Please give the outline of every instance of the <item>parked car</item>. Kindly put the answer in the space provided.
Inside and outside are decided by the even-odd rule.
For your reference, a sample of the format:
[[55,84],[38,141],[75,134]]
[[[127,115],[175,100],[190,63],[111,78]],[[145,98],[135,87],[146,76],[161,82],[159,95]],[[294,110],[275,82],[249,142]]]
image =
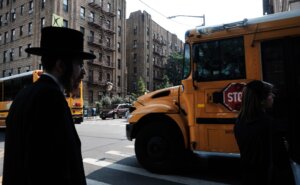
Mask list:
[[113,118],[113,119],[125,117],[126,113],[127,112],[128,112],[131,105],[126,103],[124,104],[117,104],[113,105],[113,107],[109,109],[110,108],[106,109],[101,109],[100,111],[100,115],[99,115],[101,119],[105,120],[107,118]]

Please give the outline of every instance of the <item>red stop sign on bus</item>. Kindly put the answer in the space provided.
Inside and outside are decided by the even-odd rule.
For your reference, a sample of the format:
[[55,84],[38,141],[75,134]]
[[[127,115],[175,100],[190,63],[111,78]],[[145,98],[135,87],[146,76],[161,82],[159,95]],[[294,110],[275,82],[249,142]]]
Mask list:
[[229,110],[234,111],[239,111],[241,107],[242,97],[243,90],[246,84],[244,83],[230,83],[223,91],[223,103]]

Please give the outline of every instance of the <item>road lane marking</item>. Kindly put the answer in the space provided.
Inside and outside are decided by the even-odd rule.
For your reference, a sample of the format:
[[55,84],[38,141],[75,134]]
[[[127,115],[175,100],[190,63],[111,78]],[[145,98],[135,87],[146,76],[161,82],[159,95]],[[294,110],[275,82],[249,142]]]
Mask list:
[[122,153],[118,151],[108,151],[104,153],[120,156],[125,157],[133,157],[134,155],[133,154],[123,153]]
[[[111,185],[103,182],[102,182],[90,179],[86,179],[87,185]],[[2,185],[2,176],[0,176],[0,185]]]
[[[101,167],[104,167],[112,169],[129,173],[135,174],[152,178],[164,180],[177,183],[188,184],[202,184],[200,183],[206,184],[204,183],[210,184],[211,182],[203,180],[190,178],[186,177],[182,177],[171,175],[163,175],[151,173],[142,168],[139,168],[125,165],[113,163],[112,162],[104,161],[96,159],[89,158],[85,158],[84,160],[83,158],[83,162]],[[221,184],[223,183],[218,183],[214,182],[215,185]]]
[[134,145],[127,145],[129,146],[124,146],[127,148],[134,148]]
[[3,158],[4,156],[4,151],[0,151],[0,158]]
[[111,185],[103,182],[102,182],[90,179],[86,179],[87,185]]

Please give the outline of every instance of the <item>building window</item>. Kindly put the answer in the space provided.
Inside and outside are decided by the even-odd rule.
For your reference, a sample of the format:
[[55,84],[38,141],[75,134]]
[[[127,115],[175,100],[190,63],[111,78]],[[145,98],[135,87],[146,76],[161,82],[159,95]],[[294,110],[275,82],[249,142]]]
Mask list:
[[109,20],[106,21],[107,29],[111,29],[111,21]]
[[111,60],[109,55],[107,55],[107,59],[106,63],[107,61],[107,66],[111,66]]
[[21,5],[20,10],[20,14],[23,15],[24,9],[24,5]]
[[100,70],[98,79],[101,83],[103,79],[102,75],[103,76],[102,70],[101,72]]
[[117,30],[118,34],[118,36],[121,36],[121,26],[118,26]]
[[20,28],[20,30],[19,35],[22,36],[23,34],[23,26],[18,27]]
[[16,19],[16,9],[12,9],[11,13],[12,19],[12,21],[15,21]]
[[111,45],[111,40],[108,36],[106,40],[107,47],[110,47]]
[[30,1],[29,4],[29,12],[27,13],[32,14],[33,12],[33,4],[34,6],[33,1]]
[[14,48],[10,49],[10,61],[13,61],[14,59],[14,49],[12,49]]
[[17,70],[17,74],[20,74],[21,72],[21,67],[18,67]]
[[41,8],[44,9],[45,8],[46,0],[41,0]]
[[7,51],[4,51],[3,54],[3,62],[4,64],[7,60]]
[[4,44],[7,43],[8,39],[8,32],[5,32],[4,37]]
[[45,18],[43,16],[41,19],[41,28],[44,28],[45,24]]
[[22,46],[19,46],[19,57],[22,57],[23,50]]
[[117,85],[119,88],[121,85],[121,76],[116,77],[118,78]]
[[121,43],[119,41],[117,44],[117,48],[118,52],[121,52]]
[[92,83],[93,83],[93,70],[89,70],[88,79],[89,82]]
[[109,2],[107,5],[107,11],[110,12],[111,12],[111,4]]
[[11,32],[11,42],[14,41],[15,37],[15,29],[12,29]]
[[134,71],[133,69],[134,74],[137,74],[137,67],[134,67]]
[[[29,44],[28,43],[27,48],[31,48],[31,44]],[[30,57],[31,56],[28,52],[27,55],[27,57]]]
[[147,67],[147,73],[146,71],[148,78],[150,74],[150,72],[149,67],[148,69]]
[[151,34],[150,33],[150,30],[148,26],[147,28],[147,35]]
[[63,22],[63,27],[68,28],[68,21],[64,19]]
[[133,32],[134,30],[134,35],[138,34],[137,33],[137,26],[135,26]]
[[121,59],[118,59],[118,69],[121,69]]
[[0,26],[2,26],[2,15],[0,15]]
[[13,69],[11,69],[8,74],[8,76],[11,76],[13,73]]
[[85,19],[85,8],[84,7],[80,7],[80,17],[81,19]]
[[103,54],[101,53],[99,53],[99,61],[102,62]]
[[68,0],[63,0],[63,10],[66,12],[68,12]]
[[146,59],[147,63],[149,63],[149,56],[148,54]]
[[84,36],[85,34],[85,28],[84,27],[80,27],[80,31]]
[[0,46],[2,43],[2,34],[0,34]]
[[31,21],[28,25],[28,34],[31,35],[32,33],[32,23]]
[[25,71],[28,72],[31,70],[31,66],[27,66]]
[[121,12],[120,8],[117,12],[117,15],[119,19],[123,18],[121,16]]
[[110,73],[107,73],[106,78],[107,81],[111,81]]
[[99,43],[102,44],[103,42],[103,35],[99,35]]
[[133,48],[137,48],[137,40],[134,40],[133,47]]
[[9,13],[7,12],[5,15],[5,22],[3,23],[7,24],[8,22],[9,17]]
[[95,16],[94,12],[90,12],[89,19],[90,22],[94,22],[94,18]]

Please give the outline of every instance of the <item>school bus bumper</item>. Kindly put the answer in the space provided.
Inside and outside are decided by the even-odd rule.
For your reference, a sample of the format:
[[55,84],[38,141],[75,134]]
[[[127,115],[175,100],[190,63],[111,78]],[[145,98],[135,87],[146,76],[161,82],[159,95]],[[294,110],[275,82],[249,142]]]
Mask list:
[[133,132],[135,124],[126,124],[126,135],[128,140],[132,141],[133,137],[131,136],[133,136]]

